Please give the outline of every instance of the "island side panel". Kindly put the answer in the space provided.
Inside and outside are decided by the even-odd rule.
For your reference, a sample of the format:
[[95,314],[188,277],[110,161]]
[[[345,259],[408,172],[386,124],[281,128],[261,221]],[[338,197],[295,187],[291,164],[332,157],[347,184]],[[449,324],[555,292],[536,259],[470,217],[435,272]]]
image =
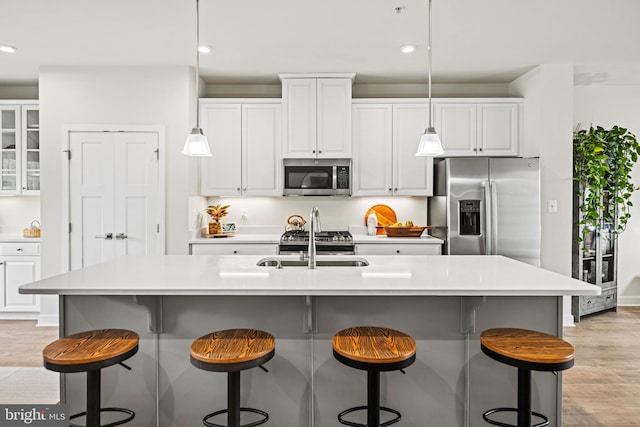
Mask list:
[[[199,370],[190,363],[189,349],[194,339],[217,330],[240,328],[252,328],[267,331],[275,337],[275,357],[265,364],[268,374],[258,368],[241,371],[241,405],[260,409],[270,413],[269,425],[283,427],[310,426],[311,342],[312,336],[303,332],[304,297],[274,296],[164,296],[163,301],[163,330],[160,341],[160,425],[164,427],[202,426],[202,416],[227,407],[227,374]],[[225,425],[227,417],[223,416],[211,421]],[[251,414],[246,414],[243,423],[253,419]]]
[[[484,426],[488,425],[482,420],[482,413],[489,409],[499,407],[517,407],[517,368],[500,363],[483,354],[480,347],[480,333],[485,329],[505,327],[531,329],[557,336],[562,334],[561,298],[555,297],[488,297],[486,302],[476,310],[476,333],[471,336],[470,355],[471,411],[470,409],[471,426]],[[562,407],[561,390],[562,374],[555,375],[551,372],[532,372],[532,409],[547,416],[552,426],[560,425],[558,419]],[[509,420],[494,418],[509,423],[515,423],[515,417]]]
[[[136,413],[135,425],[146,426],[155,426],[157,422],[156,413],[156,389],[157,385],[156,362],[156,352],[157,336],[148,332],[146,310],[134,302],[132,296],[91,296],[67,295],[60,299],[63,303],[61,310],[61,329],[65,335],[94,329],[115,328],[134,330],[140,336],[139,351],[124,363],[132,368],[131,372],[118,364],[101,370],[101,399],[102,407],[122,407],[130,409]],[[86,411],[86,373],[73,373],[71,374],[62,374],[61,389],[61,402],[69,404],[70,414]]]
[[[381,373],[381,404],[400,411],[402,415],[401,426],[406,427],[422,427],[426,425],[459,426],[463,412],[464,382],[461,374],[465,363],[463,335],[459,332],[460,297],[414,297],[374,296],[369,297],[318,297],[317,316],[318,331],[315,335],[314,348],[314,367],[315,411],[316,427],[335,427],[337,414],[347,408],[367,404],[367,376],[365,371],[353,369],[342,364],[333,357],[331,340],[334,334],[344,328],[367,325],[385,327],[399,330],[413,337],[417,345],[416,362],[405,369],[406,375],[398,371]],[[352,414],[350,419],[366,424],[366,412]]]

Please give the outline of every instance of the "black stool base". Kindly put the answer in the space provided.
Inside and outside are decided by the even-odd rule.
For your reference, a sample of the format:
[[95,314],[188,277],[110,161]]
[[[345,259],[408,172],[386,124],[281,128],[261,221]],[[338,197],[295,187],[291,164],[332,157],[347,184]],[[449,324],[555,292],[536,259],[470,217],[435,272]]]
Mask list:
[[[488,423],[499,426],[504,427],[518,427],[518,426],[497,421],[493,420],[489,418],[492,414],[504,412],[511,412],[518,413],[518,409],[514,408],[496,408],[487,411],[483,413],[483,419]],[[537,424],[533,424],[532,427],[544,427],[549,425],[549,421],[546,416],[537,412],[532,411],[531,414],[543,420]]]
[[[254,427],[268,422],[269,416],[267,412],[252,408],[240,408],[240,412],[249,412],[258,414],[262,416],[263,418],[257,421],[250,423],[239,426],[241,427]],[[223,409],[225,410],[220,410],[207,415],[203,419],[203,424],[208,427],[226,427],[228,426],[213,423],[208,421],[211,418],[223,414],[228,413],[228,409]]]
[[[347,409],[338,414],[338,420],[341,424],[346,425],[353,427],[367,427],[367,424],[363,424],[350,421],[342,419],[344,416],[356,411],[365,410],[366,412],[369,408],[366,406],[360,406]],[[394,414],[396,417],[390,420],[383,423],[380,423],[380,427],[386,427],[390,425],[394,424],[400,421],[401,415],[399,411],[390,408],[384,407],[379,407],[380,411],[383,411]]]
[[[101,427],[113,427],[124,424],[134,419],[135,415],[134,411],[124,408],[111,407],[109,408],[100,408],[100,413],[105,412],[116,412],[123,413],[128,415],[128,417],[124,419],[100,426]],[[69,420],[84,416],[88,415],[86,411],[69,416]],[[70,427],[84,427],[84,426],[76,424],[70,423]]]

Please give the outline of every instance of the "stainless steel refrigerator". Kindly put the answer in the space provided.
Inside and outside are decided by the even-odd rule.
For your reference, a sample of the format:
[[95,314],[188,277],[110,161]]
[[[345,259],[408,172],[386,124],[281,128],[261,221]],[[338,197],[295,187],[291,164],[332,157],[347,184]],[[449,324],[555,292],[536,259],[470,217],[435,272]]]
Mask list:
[[539,158],[449,158],[440,160],[435,163],[434,197],[428,200],[428,221],[433,227],[431,234],[445,240],[443,254],[487,254],[502,255],[534,265],[540,266],[540,191]]

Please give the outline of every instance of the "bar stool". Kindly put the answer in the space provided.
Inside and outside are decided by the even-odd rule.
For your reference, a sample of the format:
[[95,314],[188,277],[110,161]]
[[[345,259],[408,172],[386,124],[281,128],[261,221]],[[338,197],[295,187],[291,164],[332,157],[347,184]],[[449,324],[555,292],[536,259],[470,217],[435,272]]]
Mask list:
[[[506,427],[531,427],[532,415],[543,420],[532,427],[543,427],[549,425],[549,420],[545,415],[532,411],[531,398],[531,371],[561,371],[571,368],[574,363],[574,349],[572,345],[565,341],[554,336],[532,330],[508,328],[488,329],[481,333],[481,349],[486,355],[499,362],[518,368],[518,375],[517,408],[497,408],[486,411],[483,415],[484,420],[491,424]],[[517,412],[517,426],[490,419],[490,415],[502,412]]]
[[[404,373],[403,369],[414,363],[416,351],[416,343],[411,337],[399,331],[387,328],[366,326],[345,329],[335,334],[332,340],[333,352],[334,357],[343,364],[353,368],[367,371],[367,405],[347,409],[338,414],[338,421],[342,424],[354,427],[386,427],[399,421],[401,417],[400,412],[394,409],[380,406],[380,372],[399,370]],[[367,410],[367,424],[361,424],[343,419],[345,415],[361,410]],[[380,424],[380,410],[395,415],[393,419]]]
[[[192,343],[190,351],[190,359],[192,364],[199,369],[216,372],[227,372],[227,403],[227,409],[212,412],[203,418],[203,425],[210,427],[253,427],[264,423],[270,418],[267,412],[252,408],[240,407],[240,371],[258,367],[268,372],[262,365],[271,359],[275,353],[275,338],[270,334],[261,330],[249,329],[230,329],[214,332],[200,337]],[[240,411],[258,414],[262,417],[257,421],[242,425],[240,423]],[[208,419],[227,412],[227,426],[213,423]]]
[[44,367],[49,370],[62,373],[86,372],[86,411],[70,416],[70,420],[86,415],[86,427],[100,427],[100,413],[105,412],[116,412],[129,415],[124,419],[107,424],[101,427],[112,427],[126,423],[134,419],[135,413],[129,409],[113,407],[107,408],[101,408],[101,369],[117,364],[119,364],[129,370],[132,368],[122,363],[138,351],[139,335],[133,331],[120,329],[102,329],[83,332],[67,336],[59,339],[46,346],[43,351]]

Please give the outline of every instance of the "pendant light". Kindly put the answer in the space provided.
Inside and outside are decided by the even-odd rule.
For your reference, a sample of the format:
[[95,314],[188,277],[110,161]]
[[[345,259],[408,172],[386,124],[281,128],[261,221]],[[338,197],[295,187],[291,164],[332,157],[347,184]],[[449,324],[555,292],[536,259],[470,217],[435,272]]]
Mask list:
[[432,1],[429,0],[428,5],[428,17],[429,21],[428,36],[428,87],[429,107],[428,111],[429,117],[429,124],[421,138],[419,144],[416,154],[416,156],[428,156],[432,157],[444,153],[440,139],[432,124],[432,106],[431,83],[431,76],[432,56],[431,45],[432,23]]
[[196,80],[195,84],[196,92],[196,127],[192,129],[186,140],[185,144],[181,153],[190,156],[212,156],[206,136],[200,127],[200,112],[198,100],[199,94],[199,0],[196,0]]

